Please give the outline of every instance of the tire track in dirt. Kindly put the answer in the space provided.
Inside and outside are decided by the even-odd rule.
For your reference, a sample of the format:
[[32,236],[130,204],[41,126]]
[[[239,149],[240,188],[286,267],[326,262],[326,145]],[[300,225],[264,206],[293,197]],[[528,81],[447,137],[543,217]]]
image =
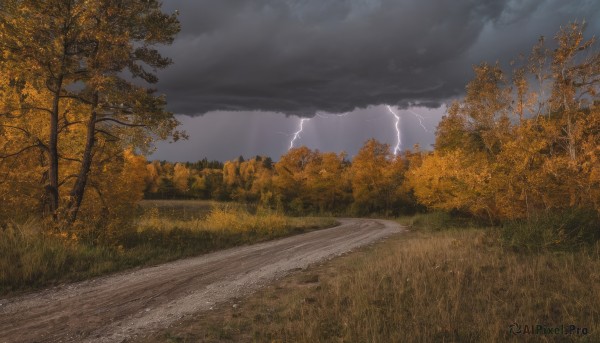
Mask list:
[[402,231],[400,225],[391,221],[368,219],[339,219],[341,225],[331,228],[248,246],[243,246],[160,265],[62,286],[23,296],[0,300],[0,342],[119,342],[142,333],[165,327],[184,316],[209,309],[216,304],[247,294],[270,282],[298,269],[336,256]]

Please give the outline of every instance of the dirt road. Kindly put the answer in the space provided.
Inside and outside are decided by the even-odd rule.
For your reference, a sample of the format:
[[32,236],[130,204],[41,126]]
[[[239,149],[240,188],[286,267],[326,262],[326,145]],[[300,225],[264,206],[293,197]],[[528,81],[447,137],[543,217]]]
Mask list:
[[288,273],[319,261],[333,257],[403,230],[398,224],[390,221],[365,219],[340,219],[341,226],[254,245],[235,248],[170,263],[63,286],[24,296],[0,300],[0,342],[119,342],[142,333],[146,334],[154,329],[167,327],[170,323],[192,313],[211,309],[214,305],[251,292],[263,285]]

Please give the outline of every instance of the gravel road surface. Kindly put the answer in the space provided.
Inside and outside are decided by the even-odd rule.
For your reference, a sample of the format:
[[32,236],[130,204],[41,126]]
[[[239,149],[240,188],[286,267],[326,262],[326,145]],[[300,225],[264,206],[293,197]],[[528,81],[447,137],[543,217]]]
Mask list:
[[216,304],[251,293],[260,287],[291,272],[350,251],[358,247],[372,243],[403,230],[399,224],[391,221],[368,219],[339,219],[341,225],[331,228],[248,246],[239,247],[147,268],[124,272],[77,283],[65,285],[18,297],[0,299],[0,342],[118,342],[142,334],[146,335],[153,330],[166,327],[173,322],[196,312],[209,310]]

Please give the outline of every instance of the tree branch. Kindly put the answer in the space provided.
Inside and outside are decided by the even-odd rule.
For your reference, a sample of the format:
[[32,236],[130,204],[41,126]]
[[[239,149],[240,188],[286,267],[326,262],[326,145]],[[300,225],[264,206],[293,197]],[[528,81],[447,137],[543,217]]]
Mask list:
[[49,147],[38,138],[38,140],[37,138],[38,142],[37,145],[41,148],[46,151],[49,151]]
[[81,163],[81,160],[76,158],[67,157],[60,155],[58,157],[63,160],[75,162]]
[[10,112],[15,111],[17,110],[9,110],[9,111],[4,113],[0,113],[0,117],[6,117],[8,119],[18,119],[24,116],[24,114],[18,115],[11,115]]
[[120,138],[104,130],[100,129],[95,129],[96,134],[97,133],[101,133],[105,135],[115,139],[114,141],[119,141],[120,139]]
[[59,187],[63,185],[69,180],[75,178],[76,178],[79,176],[75,174],[71,174],[66,177],[59,183]]
[[36,145],[29,146],[22,149],[14,153],[9,154],[5,155],[0,155],[0,159],[3,159],[16,156],[24,152],[36,147],[40,147],[39,146],[38,144],[34,144]]
[[26,136],[30,137],[33,135],[30,132],[23,128],[16,126],[10,125],[0,124],[0,127],[4,127],[14,129],[23,132]]
[[26,114],[15,115],[9,114],[14,111],[25,110],[36,110],[43,111],[48,113],[52,113],[52,111],[46,108],[34,106],[25,106],[18,108],[8,109],[7,112],[1,113],[0,112],[0,116],[3,116],[9,119],[17,119],[22,117]]
[[77,100],[82,102],[88,105],[93,105],[93,102],[83,98],[83,97],[78,96],[70,94],[65,94],[67,95],[60,95],[59,98],[65,98]]
[[125,122],[112,118],[108,118],[104,117],[106,118],[101,118],[96,120],[96,123],[107,121],[113,122],[118,124],[121,125],[129,127],[146,127],[149,125],[139,124],[134,124]]
[[65,129],[70,126],[79,124],[83,124],[85,122],[81,121],[76,121],[72,122],[68,122],[64,125],[58,129],[59,134],[60,133]]

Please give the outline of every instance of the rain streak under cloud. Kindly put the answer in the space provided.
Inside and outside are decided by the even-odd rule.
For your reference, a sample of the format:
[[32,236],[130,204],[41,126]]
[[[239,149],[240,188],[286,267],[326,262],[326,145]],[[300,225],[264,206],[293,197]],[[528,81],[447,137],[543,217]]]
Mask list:
[[[199,150],[206,151],[205,155],[220,159],[232,158],[229,147],[257,146],[245,155],[283,153],[288,147],[290,139],[276,132],[291,134],[298,131],[299,117],[313,117],[318,113],[351,113],[342,120],[353,122],[344,126],[360,126],[363,120],[382,119],[375,137],[395,147],[395,132],[387,133],[395,124],[389,112],[383,121],[381,105],[421,113],[425,107],[432,122],[422,126],[423,119],[408,111],[400,111],[404,148],[420,142],[424,148],[431,144],[436,125],[444,111],[442,105],[464,93],[464,86],[472,76],[471,66],[482,61],[507,63],[520,53],[527,53],[540,35],[551,37],[568,21],[588,19],[588,35],[600,34],[600,22],[592,19],[600,17],[600,3],[594,0],[567,2],[559,0],[452,1],[416,0],[399,1],[385,0],[197,0],[164,2],[165,11],[179,10],[183,30],[172,45],[161,51],[173,59],[174,65],[160,73],[159,91],[167,94],[170,110],[182,116],[205,116],[184,119],[184,127],[192,137],[190,141],[173,145],[161,144],[154,158],[195,159]],[[355,146],[360,146],[364,137],[338,131],[334,127],[327,133],[325,128],[342,124],[330,125],[316,118],[305,124],[324,126],[318,133],[303,132],[299,145],[315,145],[316,139],[325,141],[328,134],[337,141],[351,142],[341,149],[353,154]],[[248,135],[236,130],[238,120],[245,123],[250,117],[261,124],[258,142],[247,142]],[[203,132],[205,125],[221,133],[211,141]],[[282,120],[260,120],[278,115]],[[314,148],[330,150],[329,146],[319,145]],[[230,113],[216,117],[216,113]]]

